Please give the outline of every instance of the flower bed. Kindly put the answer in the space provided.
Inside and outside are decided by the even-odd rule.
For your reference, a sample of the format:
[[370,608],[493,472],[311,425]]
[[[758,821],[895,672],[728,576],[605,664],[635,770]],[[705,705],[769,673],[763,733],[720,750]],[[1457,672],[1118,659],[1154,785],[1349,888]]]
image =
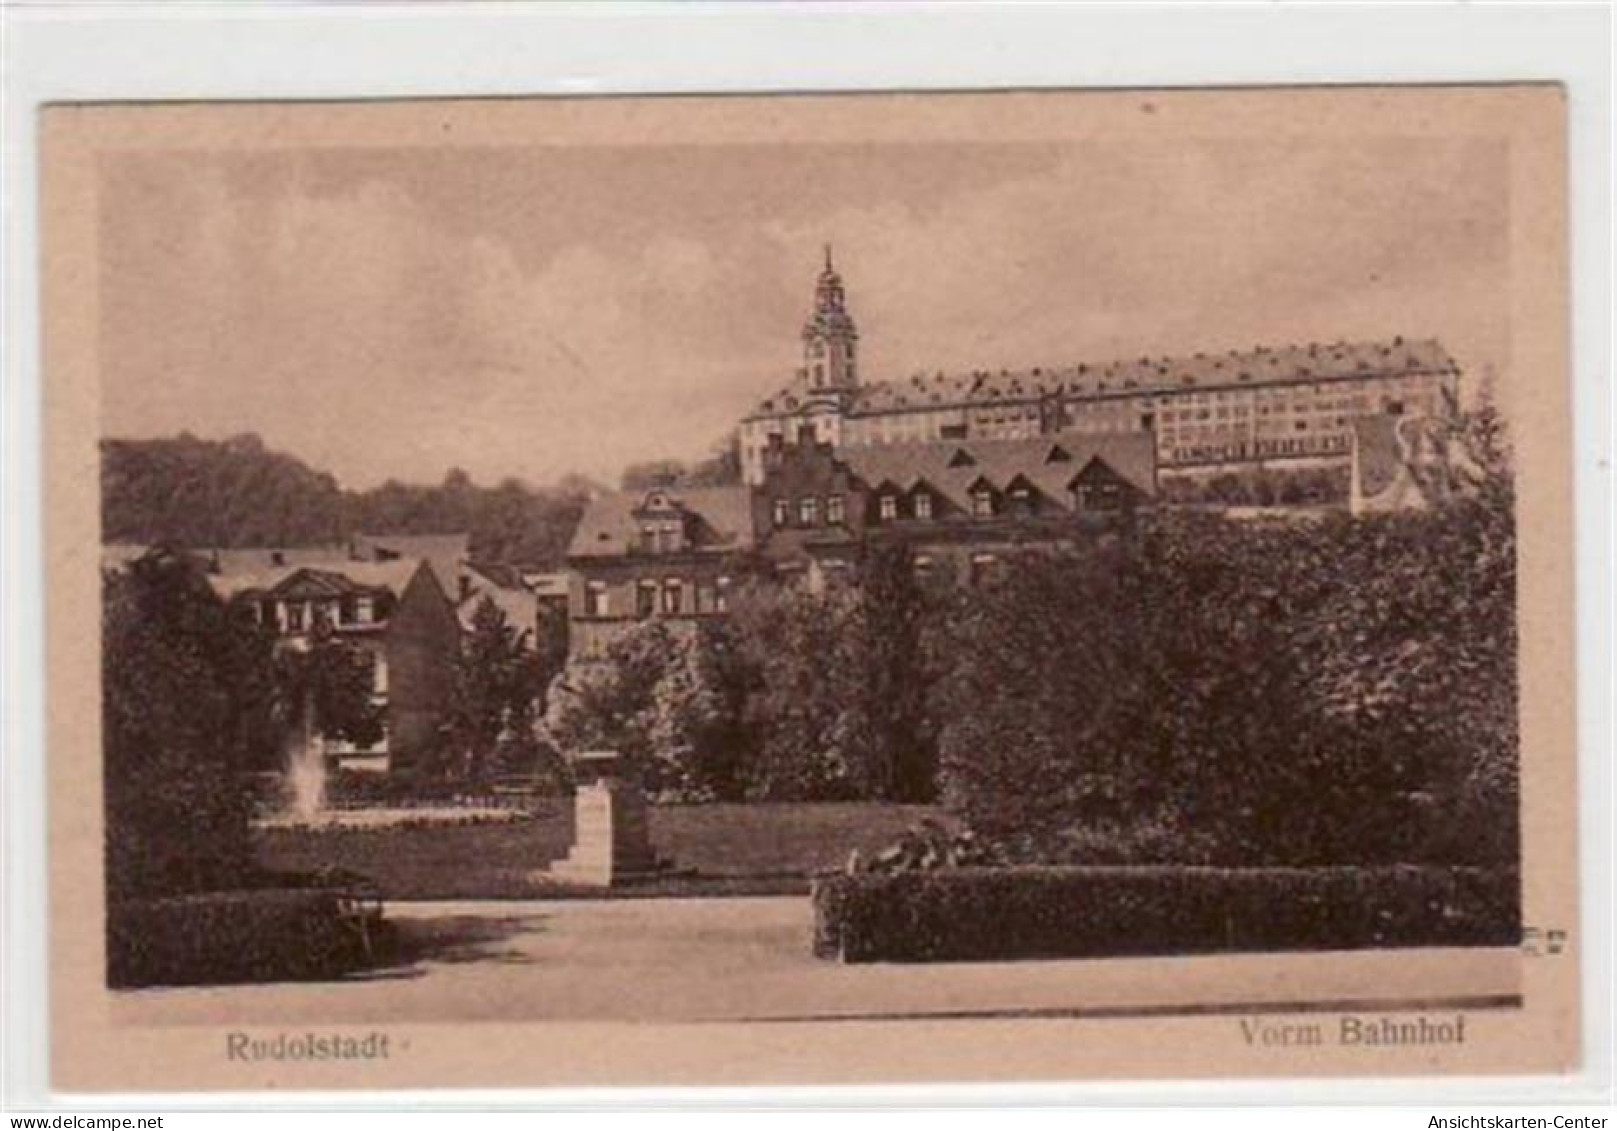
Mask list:
[[266,829],[345,830],[365,830],[397,827],[464,826],[529,822],[535,819],[533,813],[517,808],[482,808],[469,805],[416,805],[407,807],[331,808],[309,815],[281,813],[256,818],[253,823],[256,828]]
[[942,869],[933,871],[826,875],[815,879],[815,954],[848,962],[896,961],[919,962],[1427,946],[1506,946],[1520,942],[1519,877],[1514,870],[1401,866],[1368,868],[1031,867]]

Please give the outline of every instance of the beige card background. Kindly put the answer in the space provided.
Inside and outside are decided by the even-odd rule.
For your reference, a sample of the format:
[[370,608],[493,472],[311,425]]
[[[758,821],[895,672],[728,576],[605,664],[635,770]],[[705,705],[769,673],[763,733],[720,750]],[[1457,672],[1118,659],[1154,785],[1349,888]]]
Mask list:
[[[46,112],[43,133],[44,282],[50,916],[53,1085],[66,1091],[491,1086],[1031,1081],[1124,1078],[1558,1073],[1578,1066],[1579,1050],[1572,528],[1564,93],[1556,86],[584,99],[316,104],[58,106]],[[1137,136],[1147,131],[1159,138],[1236,139],[1494,138],[1508,147],[1510,367],[1498,375],[1497,397],[1512,425],[1518,465],[1525,922],[1570,930],[1573,945],[1563,956],[1521,960],[1522,1009],[1475,1013],[1464,1045],[1422,1048],[1268,1049],[1242,1041],[1236,1017],[665,1026],[648,1024],[393,1026],[396,1054],[386,1061],[312,1064],[228,1063],[220,1028],[131,1029],[118,1024],[103,974],[101,858],[98,443],[102,430],[98,292],[100,159],[113,152],[145,149],[236,150],[272,147],[416,147],[861,141],[1086,140]],[[1116,978],[1129,979],[1131,962],[1115,961]]]

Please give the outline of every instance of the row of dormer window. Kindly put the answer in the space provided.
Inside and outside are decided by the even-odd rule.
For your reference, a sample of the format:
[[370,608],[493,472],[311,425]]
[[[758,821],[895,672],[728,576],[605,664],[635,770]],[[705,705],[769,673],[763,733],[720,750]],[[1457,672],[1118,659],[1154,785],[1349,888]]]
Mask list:
[[782,498],[774,499],[772,507],[772,522],[775,527],[780,528],[791,526],[812,527],[823,525],[835,526],[844,524],[846,520],[846,502],[844,494],[833,494],[826,496],[804,496],[795,500],[795,509],[793,500]]
[[[845,520],[844,495],[829,495],[822,499],[816,496],[806,496],[793,500],[781,498],[774,499],[772,517],[775,528],[820,526],[825,525],[841,525]],[[971,493],[971,516],[977,518],[990,518],[1004,513],[1029,514],[1039,509],[1038,499],[1030,487],[1016,486],[1002,494],[987,488],[979,488]],[[907,496],[886,491],[877,496],[876,522],[890,522],[902,519],[930,520],[937,514],[934,496],[923,489]],[[1122,488],[1116,483],[1103,481],[1096,483],[1077,483],[1072,487],[1074,506],[1080,510],[1112,507],[1122,504]]]

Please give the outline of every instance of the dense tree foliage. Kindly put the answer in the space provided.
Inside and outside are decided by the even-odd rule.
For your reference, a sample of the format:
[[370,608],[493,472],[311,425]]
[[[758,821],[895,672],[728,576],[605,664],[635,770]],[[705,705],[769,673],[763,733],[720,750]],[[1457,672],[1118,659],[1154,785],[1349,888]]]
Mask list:
[[338,539],[343,533],[343,492],[332,477],[315,471],[293,457],[267,450],[256,435],[240,435],[221,442],[206,441],[186,433],[168,440],[102,440],[102,509],[104,541],[194,547],[314,544]]
[[627,491],[643,491],[655,488],[705,487],[738,485],[742,482],[738,433],[731,431],[714,443],[706,457],[693,463],[671,458],[654,459],[634,463],[625,468],[620,479],[620,489]]
[[1451,461],[1455,476],[1426,511],[1302,522],[1236,522],[1217,516],[1164,512],[1143,523],[1136,539],[1079,553],[1029,558],[995,587],[962,600],[948,630],[953,665],[937,692],[947,795],[976,828],[1040,854],[1089,860],[1097,843],[1130,842],[1135,858],[1194,856],[1226,863],[1315,863],[1426,860],[1505,862],[1517,854],[1515,547],[1508,471],[1479,447],[1477,457]]
[[272,640],[266,633],[230,615],[192,564],[178,557],[151,556],[104,581],[103,714],[106,863],[109,898],[191,891],[232,885],[247,867],[249,802],[245,770],[273,756],[276,740]]
[[936,752],[927,699],[932,663],[924,639],[932,603],[917,583],[907,550],[874,551],[847,582],[819,591],[752,580],[733,594],[729,616],[675,628],[656,618],[640,623],[612,643],[604,660],[577,666],[564,678],[568,688],[558,709],[557,737],[568,749],[611,748],[629,756],[652,791],[668,799],[830,800],[863,797],[903,801],[929,800],[934,794]]
[[734,595],[727,619],[686,635],[652,619],[618,643],[571,702],[571,742],[618,747],[649,768],[653,786],[686,797],[930,799],[936,793],[1009,858],[1106,862],[1351,863],[1414,861],[1507,862],[1518,854],[1514,499],[1498,418],[1483,409],[1434,438],[1447,455],[1424,470],[1428,509],[1369,516],[1276,514],[1244,520],[1197,508],[1164,508],[1070,548],[1018,554],[997,577],[972,585],[921,585],[903,548],[872,549],[844,581],[819,589],[753,580]]
[[452,469],[436,487],[389,482],[368,491],[343,490],[330,475],[313,470],[295,458],[267,450],[256,435],[242,435],[216,443],[185,434],[172,439],[102,441],[102,517],[106,541],[202,547],[305,545],[339,541],[355,533],[414,534],[469,532],[473,556],[486,561],[549,567],[560,560],[594,485],[575,477],[541,490],[510,478],[491,488],[477,486],[462,470]]
[[542,754],[537,725],[542,704],[542,655],[534,646],[529,632],[511,624],[503,610],[486,596],[474,609],[471,630],[466,634],[455,663],[453,687],[440,752],[444,764],[438,767],[441,773],[459,780],[480,782],[502,773],[528,773],[540,768]]
[[1347,502],[1349,494],[1349,470],[1346,466],[1312,467],[1293,469],[1258,466],[1195,476],[1164,477],[1160,485],[1162,499],[1172,503],[1236,506],[1339,505]]

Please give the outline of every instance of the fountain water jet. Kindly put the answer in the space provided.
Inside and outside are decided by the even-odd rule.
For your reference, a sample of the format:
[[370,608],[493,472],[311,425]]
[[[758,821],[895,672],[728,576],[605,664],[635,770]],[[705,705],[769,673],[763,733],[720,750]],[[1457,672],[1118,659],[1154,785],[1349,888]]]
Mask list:
[[289,745],[286,760],[286,781],[290,789],[290,814],[303,821],[314,821],[326,806],[326,769],[322,743],[312,734],[305,732],[294,737]]

